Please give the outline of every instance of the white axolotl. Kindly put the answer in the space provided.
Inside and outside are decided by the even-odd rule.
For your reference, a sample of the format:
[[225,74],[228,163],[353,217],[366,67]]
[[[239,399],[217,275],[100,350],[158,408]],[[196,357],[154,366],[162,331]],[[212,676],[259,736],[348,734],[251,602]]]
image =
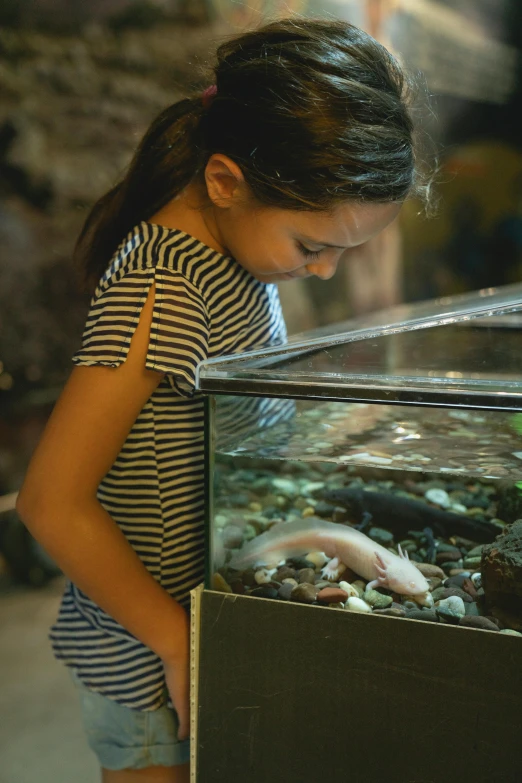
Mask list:
[[295,557],[314,551],[320,551],[333,560],[323,569],[323,576],[331,579],[342,570],[341,563],[368,581],[367,589],[383,587],[399,594],[410,596],[420,605],[433,606],[433,601],[426,578],[409,559],[408,555],[399,548],[399,556],[378,544],[358,530],[345,525],[329,522],[317,517],[308,518],[279,523],[246,544],[234,554],[229,563],[230,568],[240,570],[254,564],[267,564],[274,565],[290,557]]

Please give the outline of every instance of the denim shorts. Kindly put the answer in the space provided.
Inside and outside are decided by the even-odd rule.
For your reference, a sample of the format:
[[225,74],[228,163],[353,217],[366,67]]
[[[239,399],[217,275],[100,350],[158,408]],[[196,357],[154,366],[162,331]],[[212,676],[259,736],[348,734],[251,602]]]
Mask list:
[[81,683],[77,676],[71,670],[72,678],[79,693],[83,722],[89,745],[97,756],[100,764],[104,768],[110,770],[139,769],[151,766],[175,766],[187,763],[190,757],[188,740],[179,741],[177,737],[178,719],[175,710],[165,705],[155,711],[143,711],[131,709],[89,689]]

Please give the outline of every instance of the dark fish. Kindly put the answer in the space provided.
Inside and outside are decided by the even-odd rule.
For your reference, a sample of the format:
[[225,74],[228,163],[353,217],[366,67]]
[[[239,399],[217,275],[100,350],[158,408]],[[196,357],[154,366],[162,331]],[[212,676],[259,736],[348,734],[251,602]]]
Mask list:
[[375,525],[386,527],[398,535],[405,536],[409,530],[422,530],[429,526],[437,536],[446,538],[452,535],[458,535],[479,543],[491,542],[503,529],[491,521],[478,521],[463,515],[442,510],[429,505],[419,500],[415,500],[396,495],[364,490],[360,488],[342,488],[342,489],[326,491],[322,497],[328,502],[332,502],[346,509],[353,517],[352,522],[360,522],[364,519],[364,514],[370,514]]
[[437,542],[434,536],[433,531],[430,527],[426,527],[423,531],[426,537],[426,543],[427,549],[426,562],[433,564],[435,563],[435,559],[437,547]]

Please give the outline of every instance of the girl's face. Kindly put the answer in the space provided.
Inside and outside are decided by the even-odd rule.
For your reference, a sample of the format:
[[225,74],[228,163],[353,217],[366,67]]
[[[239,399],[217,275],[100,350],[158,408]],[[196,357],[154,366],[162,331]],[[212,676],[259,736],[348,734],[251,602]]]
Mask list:
[[206,184],[212,207],[204,213],[204,221],[213,241],[212,246],[232,256],[254,276],[262,282],[275,283],[314,275],[322,279],[328,279],[333,276],[340,261],[347,258],[351,249],[366,242],[378,234],[394,220],[400,211],[401,203],[375,203],[345,202],[327,212],[302,211],[260,206],[253,198],[239,167],[226,156],[217,153],[210,158],[206,171]]
[[263,282],[272,283],[313,276],[326,280],[333,276],[340,261],[348,259],[350,249],[362,244],[378,234],[395,219],[400,210],[400,204],[394,203],[380,204],[363,204],[355,202],[348,202],[340,205],[329,212],[295,211],[284,209],[261,207],[252,208],[247,205],[219,214],[216,224],[222,242],[227,251],[256,278]]

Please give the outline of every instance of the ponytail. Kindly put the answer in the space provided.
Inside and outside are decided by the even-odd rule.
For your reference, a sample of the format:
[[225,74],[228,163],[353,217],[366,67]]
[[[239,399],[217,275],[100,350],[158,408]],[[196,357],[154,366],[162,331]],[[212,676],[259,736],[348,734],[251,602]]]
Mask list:
[[164,110],[153,122],[138,147],[123,179],[93,205],[75,245],[74,260],[84,271],[85,280],[90,287],[96,284],[107,267],[108,262],[122,240],[137,223],[150,217],[185,188],[200,168],[200,156],[198,140],[198,129],[200,117],[204,109],[200,98],[182,100]]

